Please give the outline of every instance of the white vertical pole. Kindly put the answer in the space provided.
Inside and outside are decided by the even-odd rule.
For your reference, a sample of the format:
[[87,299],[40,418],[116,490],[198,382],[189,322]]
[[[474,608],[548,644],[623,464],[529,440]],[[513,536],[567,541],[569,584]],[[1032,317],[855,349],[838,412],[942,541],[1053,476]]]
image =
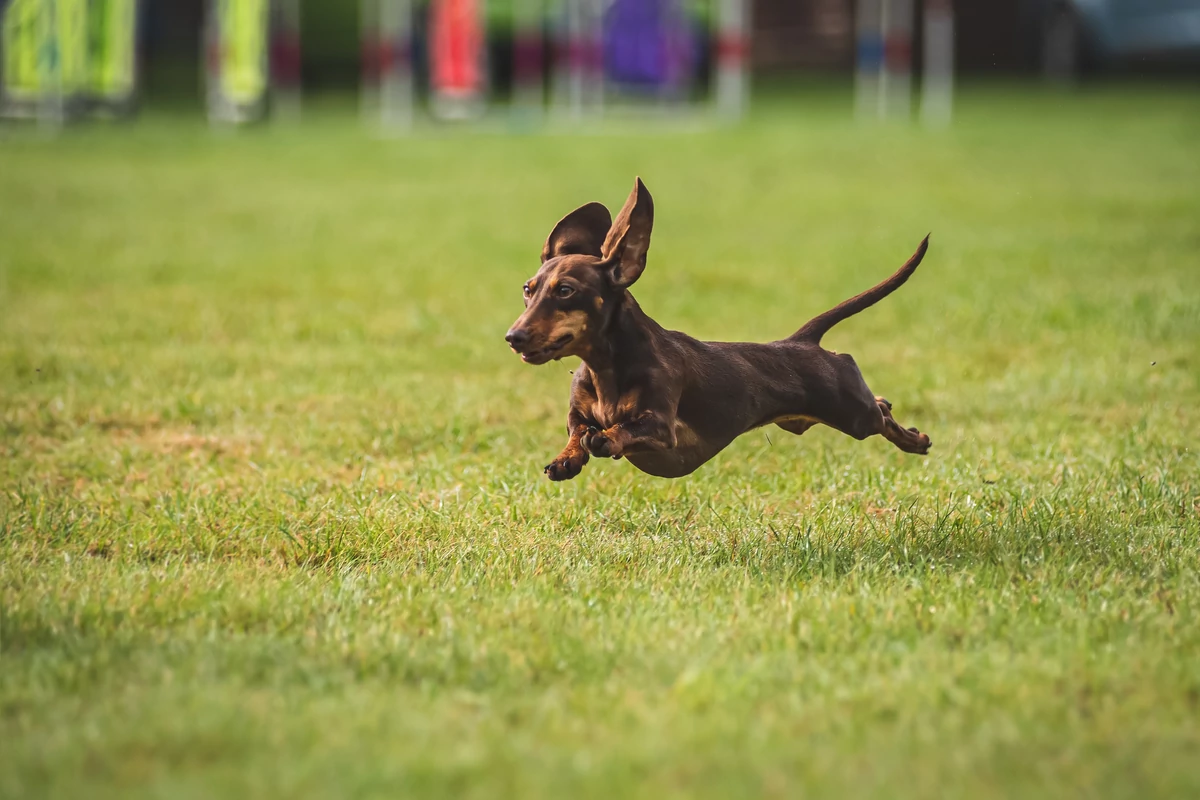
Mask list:
[[954,75],[954,21],[952,0],[925,0],[923,28],[924,47],[921,116],[925,124],[934,127],[941,127],[949,124],[952,118]]
[[883,0],[859,0],[857,7],[856,34],[855,112],[858,119],[870,119],[878,116],[882,100],[882,76],[884,53],[883,30]]
[[555,86],[554,91],[556,108],[562,116],[575,120],[582,118],[584,109],[586,46],[584,0],[563,0],[556,38]]
[[414,92],[412,62],[412,0],[382,0],[379,12],[379,45],[380,65],[379,85],[381,122],[386,128],[401,129],[412,127],[414,113]]
[[295,120],[300,115],[302,91],[301,84],[301,16],[299,0],[276,0],[278,25],[268,27],[267,36],[274,40],[269,42],[269,51],[272,57],[271,72],[271,89],[278,118]]
[[602,21],[604,0],[561,0],[556,18],[554,51],[555,55],[552,94],[556,116],[577,121],[588,117],[599,116],[603,110],[606,86],[603,64]]
[[382,0],[360,0],[359,30],[360,54],[360,111],[364,121],[373,125],[378,121],[381,107],[381,88],[383,65],[383,37],[380,18]]
[[550,100],[551,112],[557,116],[567,117],[567,100],[569,92],[570,74],[569,7],[551,0],[552,5],[549,12],[551,41],[550,90]]
[[205,44],[204,48],[206,84],[209,119],[213,124],[238,124],[250,121],[266,112],[268,96],[272,91],[271,0],[208,0],[208,15],[204,31]]
[[584,0],[585,15],[583,63],[585,79],[585,108],[588,113],[598,117],[603,113],[606,96],[606,79],[604,67],[603,38],[603,20],[605,4],[604,0]]
[[543,24],[545,17],[545,0],[513,0],[513,70],[512,109],[516,115],[529,120],[540,118],[544,108],[544,89]]
[[38,120],[41,127],[55,132],[62,127],[66,116],[66,102],[64,82],[64,41],[59,15],[65,13],[56,0],[44,0],[39,18],[41,27],[39,44],[43,52],[38,56],[39,76]]
[[224,43],[221,41],[220,8],[219,0],[206,0],[203,27],[201,55],[203,69],[206,104],[209,121],[214,124],[227,121],[228,113],[225,107],[221,84],[220,72],[222,63],[221,49]]
[[718,0],[717,16],[715,96],[717,111],[723,118],[738,119],[744,115],[748,102],[749,71],[747,62],[749,46],[749,18],[748,0]]
[[911,113],[911,67],[913,8],[912,0],[884,0],[883,9],[884,54],[880,106],[881,117],[897,119],[908,119]]

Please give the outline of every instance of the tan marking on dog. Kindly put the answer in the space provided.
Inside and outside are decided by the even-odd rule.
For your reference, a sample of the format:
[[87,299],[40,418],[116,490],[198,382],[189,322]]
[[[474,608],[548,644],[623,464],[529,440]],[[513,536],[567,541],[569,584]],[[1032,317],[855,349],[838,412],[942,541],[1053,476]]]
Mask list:
[[820,424],[820,420],[810,416],[804,415],[784,415],[770,420],[767,424],[777,424],[785,422],[804,422],[812,424]]
[[692,447],[703,443],[698,434],[688,424],[676,418],[674,429],[676,440],[676,448],[683,448]]
[[601,310],[604,304],[603,297],[597,296],[594,299],[594,304],[597,311]]
[[640,405],[641,397],[642,393],[640,389],[634,388],[625,393],[620,399],[616,405],[616,415],[622,419],[626,419],[631,418],[636,415]]
[[565,335],[570,334],[578,338],[587,331],[587,314],[581,311],[566,312],[560,311],[554,315],[554,324],[548,336],[548,341],[553,341]]

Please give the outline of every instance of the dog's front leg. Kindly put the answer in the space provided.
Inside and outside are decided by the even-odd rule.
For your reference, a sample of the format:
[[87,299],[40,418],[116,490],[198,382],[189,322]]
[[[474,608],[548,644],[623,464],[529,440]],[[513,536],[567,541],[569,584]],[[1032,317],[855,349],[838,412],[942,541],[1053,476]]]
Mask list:
[[589,431],[582,439],[582,446],[594,456],[617,458],[632,453],[673,449],[677,443],[673,416],[657,411],[645,411],[632,419],[618,424],[602,431],[596,430]]
[[563,450],[543,471],[553,481],[562,481],[571,479],[577,476],[589,459],[589,454],[582,444],[582,439],[593,425],[577,411],[573,407],[568,416],[569,439]]

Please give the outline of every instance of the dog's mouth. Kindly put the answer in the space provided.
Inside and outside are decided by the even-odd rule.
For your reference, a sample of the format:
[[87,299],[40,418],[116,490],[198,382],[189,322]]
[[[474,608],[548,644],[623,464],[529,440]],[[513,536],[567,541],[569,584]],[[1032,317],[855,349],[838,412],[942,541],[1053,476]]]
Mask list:
[[575,338],[573,334],[566,334],[559,337],[546,346],[537,350],[526,351],[520,353],[522,360],[526,363],[537,365],[543,364],[557,357],[556,354],[558,353]]

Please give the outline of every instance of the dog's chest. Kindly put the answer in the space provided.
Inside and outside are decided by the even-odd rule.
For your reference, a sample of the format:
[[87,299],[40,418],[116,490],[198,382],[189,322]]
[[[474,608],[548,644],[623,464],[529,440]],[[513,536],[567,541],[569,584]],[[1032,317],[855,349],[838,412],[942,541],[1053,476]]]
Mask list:
[[623,423],[628,422],[640,415],[642,410],[638,406],[636,394],[631,394],[612,402],[606,402],[600,398],[594,401],[590,410],[592,418],[604,429]]
[[689,474],[707,461],[721,449],[722,445],[706,441],[692,428],[680,420],[676,420],[675,427],[676,447],[666,450],[638,453],[627,456],[628,460],[641,471],[660,477],[671,478],[679,477]]

